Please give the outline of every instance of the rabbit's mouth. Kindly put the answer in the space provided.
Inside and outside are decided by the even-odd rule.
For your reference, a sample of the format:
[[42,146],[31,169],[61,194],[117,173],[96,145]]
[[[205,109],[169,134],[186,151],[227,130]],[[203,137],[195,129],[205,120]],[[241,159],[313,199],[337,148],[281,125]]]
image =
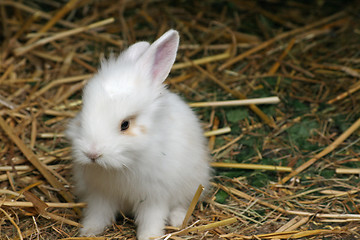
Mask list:
[[103,155],[103,154],[95,152],[83,152],[83,153],[91,162],[96,163],[96,161],[102,157]]
[[105,169],[116,169],[120,170],[129,169],[129,168],[131,164],[131,159],[123,155],[110,156],[105,154],[86,154],[84,153],[83,157],[87,160],[83,163],[86,165],[92,165],[101,167]]

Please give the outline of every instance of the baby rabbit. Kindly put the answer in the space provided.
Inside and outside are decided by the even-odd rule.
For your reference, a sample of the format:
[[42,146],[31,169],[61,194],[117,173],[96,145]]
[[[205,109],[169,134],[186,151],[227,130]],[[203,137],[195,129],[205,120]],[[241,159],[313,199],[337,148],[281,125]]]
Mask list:
[[74,180],[80,198],[89,204],[84,213],[83,226],[79,234],[86,236],[101,234],[115,219],[115,215],[119,212],[134,217],[137,228],[137,239],[143,240],[163,235],[165,223],[175,226],[181,225],[189,205],[199,184],[209,187],[210,170],[208,162],[209,156],[201,127],[196,116],[183,100],[175,94],[168,91],[163,83],[167,77],[175,60],[179,42],[179,33],[174,30],[169,30],[151,45],[147,42],[139,42],[131,46],[118,57],[102,61],[99,71],[87,84],[83,91],[83,107],[76,117],[70,121],[67,131],[67,136],[71,140],[74,160]]

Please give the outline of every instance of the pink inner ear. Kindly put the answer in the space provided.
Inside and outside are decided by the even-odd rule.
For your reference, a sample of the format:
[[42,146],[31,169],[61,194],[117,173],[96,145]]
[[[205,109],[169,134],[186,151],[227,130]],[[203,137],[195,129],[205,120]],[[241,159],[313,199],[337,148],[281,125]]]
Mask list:
[[155,81],[159,81],[161,82],[165,80],[168,75],[175,60],[177,48],[176,42],[177,41],[172,38],[171,38],[158,46],[155,52],[154,61],[152,68],[152,72],[153,80]]

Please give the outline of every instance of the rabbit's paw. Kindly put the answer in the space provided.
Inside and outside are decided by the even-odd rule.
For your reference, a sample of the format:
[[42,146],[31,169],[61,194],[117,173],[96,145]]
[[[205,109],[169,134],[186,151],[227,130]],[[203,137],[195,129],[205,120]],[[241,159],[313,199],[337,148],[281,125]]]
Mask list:
[[170,212],[169,221],[170,225],[176,227],[180,227],[182,224],[184,220],[186,213],[187,210],[183,208],[179,207],[174,209]]

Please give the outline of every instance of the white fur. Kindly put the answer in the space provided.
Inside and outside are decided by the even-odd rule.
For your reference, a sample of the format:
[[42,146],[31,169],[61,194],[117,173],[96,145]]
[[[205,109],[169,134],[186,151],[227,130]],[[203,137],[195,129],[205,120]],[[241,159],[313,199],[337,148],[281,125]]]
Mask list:
[[[77,190],[81,198],[88,202],[88,208],[85,210],[81,235],[87,236],[99,234],[114,221],[116,213],[120,211],[125,214],[133,216],[138,227],[137,238],[141,240],[163,235],[165,223],[180,226],[191,200],[199,184],[208,187],[209,175],[208,152],[200,125],[192,110],[176,95],[164,88],[162,83],[167,76],[175,60],[179,39],[178,33],[171,29],[151,45],[141,42],[133,45],[116,59],[112,58],[102,63],[101,69],[88,83],[84,89],[82,110],[69,124],[67,134],[73,145],[74,165],[74,177]],[[120,122],[133,116],[127,133],[119,130]],[[93,153],[99,156],[95,162],[86,157],[86,153]]]

